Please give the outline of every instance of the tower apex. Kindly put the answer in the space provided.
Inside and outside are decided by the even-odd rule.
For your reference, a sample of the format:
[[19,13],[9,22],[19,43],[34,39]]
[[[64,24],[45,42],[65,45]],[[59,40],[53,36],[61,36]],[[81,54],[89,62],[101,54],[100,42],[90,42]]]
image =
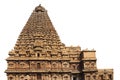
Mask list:
[[38,11],[43,12],[45,11],[45,8],[41,6],[41,4],[38,4],[40,5],[35,8],[36,13],[37,12],[40,12]]

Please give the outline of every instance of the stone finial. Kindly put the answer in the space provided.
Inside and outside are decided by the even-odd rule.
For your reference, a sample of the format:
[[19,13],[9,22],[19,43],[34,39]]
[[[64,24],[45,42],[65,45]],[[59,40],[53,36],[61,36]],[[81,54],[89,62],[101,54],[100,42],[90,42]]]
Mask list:
[[41,4],[35,8],[35,11],[38,12],[44,12],[45,10],[46,9],[42,7]]

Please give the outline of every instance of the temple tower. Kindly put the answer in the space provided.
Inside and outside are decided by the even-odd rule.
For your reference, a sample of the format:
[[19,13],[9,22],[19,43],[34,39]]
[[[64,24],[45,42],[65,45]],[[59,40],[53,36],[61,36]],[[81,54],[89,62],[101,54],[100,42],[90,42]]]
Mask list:
[[61,42],[59,37],[54,27],[53,26],[45,8],[40,5],[33,10],[33,11],[31,15],[23,29],[20,34],[14,47],[14,49],[9,52],[9,57],[6,59],[7,61],[8,66],[6,71],[7,77],[8,80],[104,80],[113,80],[113,70],[111,69],[105,69],[103,70],[97,69],[96,64],[95,50],[92,51],[88,50],[81,50],[80,46],[74,47],[73,46],[67,47]]

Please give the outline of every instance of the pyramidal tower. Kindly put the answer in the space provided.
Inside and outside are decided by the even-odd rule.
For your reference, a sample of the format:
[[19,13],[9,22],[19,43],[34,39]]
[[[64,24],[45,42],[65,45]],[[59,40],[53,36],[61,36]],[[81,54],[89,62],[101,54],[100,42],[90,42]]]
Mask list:
[[78,47],[67,47],[61,42],[59,37],[54,27],[53,26],[51,21],[49,17],[45,8],[40,5],[35,8],[27,22],[20,34],[14,47],[14,49],[9,52],[9,57],[6,59],[7,61],[8,66],[6,71],[5,72],[7,75],[7,79],[10,80],[113,80],[113,70],[111,69],[97,69],[96,62],[95,50],[81,50],[81,48],[77,46]]

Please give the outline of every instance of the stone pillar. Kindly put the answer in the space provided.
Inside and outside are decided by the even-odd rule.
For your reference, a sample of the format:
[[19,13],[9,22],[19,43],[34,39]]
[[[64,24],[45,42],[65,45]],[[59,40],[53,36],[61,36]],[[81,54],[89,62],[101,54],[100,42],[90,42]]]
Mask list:
[[19,64],[18,66],[18,61],[16,61],[15,68],[18,68]]
[[47,80],[51,80],[51,74],[48,75],[49,79]]
[[36,74],[34,75],[33,76],[33,80],[37,80],[37,74]]
[[73,80],[73,75],[71,75],[71,80]]
[[45,80],[45,76],[46,75],[42,74],[42,80]]
[[41,74],[41,80],[43,80],[43,74]]
[[18,74],[17,73],[16,78],[15,80],[19,80]]
[[60,78],[57,80],[62,80],[62,75],[60,74],[58,78]]

